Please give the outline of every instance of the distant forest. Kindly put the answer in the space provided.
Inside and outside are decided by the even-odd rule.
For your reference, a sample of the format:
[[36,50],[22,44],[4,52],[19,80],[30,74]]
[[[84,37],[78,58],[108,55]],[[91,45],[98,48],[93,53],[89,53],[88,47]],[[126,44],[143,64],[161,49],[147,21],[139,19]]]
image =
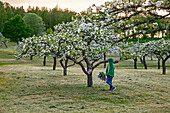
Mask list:
[[52,9],[45,7],[33,7],[29,6],[26,11],[24,10],[23,6],[19,7],[15,7],[10,5],[9,3],[5,2],[4,3],[0,1],[0,33],[2,30],[4,22],[8,20],[18,14],[18,15],[22,15],[20,16],[24,17],[26,13],[34,13],[40,16],[43,20],[45,24],[46,30],[49,28],[52,28],[52,30],[54,26],[60,23],[64,22],[68,22],[72,21],[72,16],[76,14],[76,12],[72,11],[67,10],[69,9],[61,9],[57,4],[56,7]]

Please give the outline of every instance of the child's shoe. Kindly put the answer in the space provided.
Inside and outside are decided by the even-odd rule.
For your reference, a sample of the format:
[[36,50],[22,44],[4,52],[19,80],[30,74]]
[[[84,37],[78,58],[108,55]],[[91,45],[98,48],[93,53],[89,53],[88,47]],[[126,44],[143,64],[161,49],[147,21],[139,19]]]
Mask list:
[[114,91],[116,88],[115,87],[110,90]]

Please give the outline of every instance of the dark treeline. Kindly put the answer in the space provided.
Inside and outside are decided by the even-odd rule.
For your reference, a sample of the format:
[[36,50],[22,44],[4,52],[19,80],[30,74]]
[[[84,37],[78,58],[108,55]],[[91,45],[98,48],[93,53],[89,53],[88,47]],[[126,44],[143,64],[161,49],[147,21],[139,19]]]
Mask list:
[[19,15],[23,16],[22,17],[27,13],[34,13],[40,16],[43,20],[45,24],[46,29],[50,28],[54,29],[52,28],[59,23],[66,22],[70,22],[72,20],[72,16],[76,14],[76,12],[72,11],[67,10],[69,9],[64,9],[64,10],[58,7],[60,6],[56,5],[56,7],[52,9],[48,9],[47,7],[41,7],[41,8],[37,6],[38,7],[33,7],[29,6],[26,11],[24,10],[23,6],[19,7],[15,7],[10,5],[9,3],[5,2],[4,3],[0,1],[0,33],[2,30],[4,22],[8,20],[12,17],[13,17],[18,14]]

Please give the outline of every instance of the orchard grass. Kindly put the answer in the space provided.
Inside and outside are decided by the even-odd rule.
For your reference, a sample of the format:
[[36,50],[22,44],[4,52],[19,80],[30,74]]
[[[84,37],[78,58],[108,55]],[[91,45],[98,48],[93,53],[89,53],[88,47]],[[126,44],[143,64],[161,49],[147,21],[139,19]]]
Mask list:
[[[167,74],[165,75],[161,74],[162,69],[158,70],[156,66],[157,62],[156,58],[152,61],[148,58],[146,61],[149,69],[145,70],[138,60],[138,69],[133,69],[133,60],[122,61],[116,65],[115,76],[113,80],[113,84],[117,89],[114,91],[108,91],[108,85],[103,81],[98,78],[97,79],[98,73],[105,70],[102,65],[95,69],[93,73],[93,87],[87,87],[87,79],[86,75],[82,72],[81,68],[77,65],[68,68],[68,75],[63,76],[63,70],[60,65],[57,58],[57,65],[56,70],[52,70],[52,58],[47,58],[47,66],[42,66],[43,58],[34,58],[31,62],[28,58],[24,58],[18,61],[11,57],[10,54],[6,54],[5,53],[6,57],[0,57],[0,113],[31,113],[62,112],[103,112],[107,113],[110,112],[123,112],[136,113],[140,112],[157,113],[165,113],[170,111],[170,88],[169,90],[170,85],[169,80],[170,82],[170,61],[168,60],[166,64],[167,66]],[[0,52],[1,51],[8,53],[8,50],[12,50],[9,44],[9,48],[6,49],[0,48]],[[115,60],[119,58],[114,56]]]

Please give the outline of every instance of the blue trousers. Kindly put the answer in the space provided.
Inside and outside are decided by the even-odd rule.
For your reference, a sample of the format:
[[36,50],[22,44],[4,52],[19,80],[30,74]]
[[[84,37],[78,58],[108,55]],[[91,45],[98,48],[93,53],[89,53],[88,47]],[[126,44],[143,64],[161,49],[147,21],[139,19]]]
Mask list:
[[107,78],[106,82],[109,86],[110,84],[110,89],[115,87],[112,85],[112,81],[113,77],[109,76],[107,76]]

